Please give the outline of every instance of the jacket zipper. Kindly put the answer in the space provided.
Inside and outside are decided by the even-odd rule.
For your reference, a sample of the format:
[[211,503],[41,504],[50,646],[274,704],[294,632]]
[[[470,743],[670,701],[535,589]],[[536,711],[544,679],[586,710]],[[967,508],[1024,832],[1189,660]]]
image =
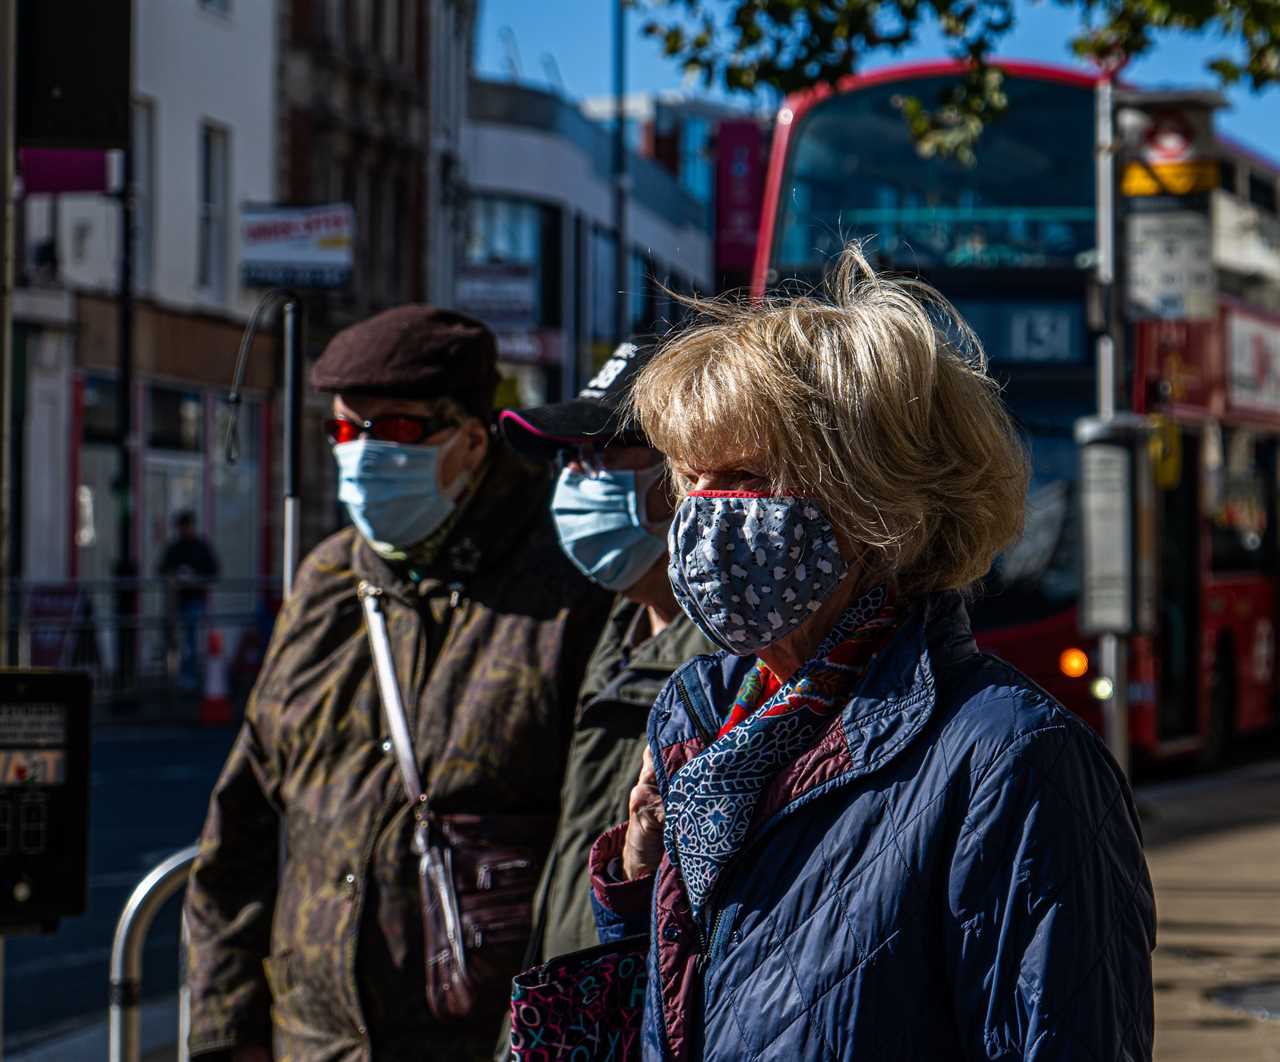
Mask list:
[[695,708],[682,676],[676,675],[674,681],[678,693],[702,742],[706,745],[711,744],[714,739]]

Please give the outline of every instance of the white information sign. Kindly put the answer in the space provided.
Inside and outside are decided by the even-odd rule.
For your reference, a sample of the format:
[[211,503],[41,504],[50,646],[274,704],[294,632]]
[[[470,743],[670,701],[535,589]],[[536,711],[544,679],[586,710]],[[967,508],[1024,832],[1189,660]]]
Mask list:
[[1180,211],[1130,214],[1128,218],[1128,290],[1130,303],[1138,317],[1189,320],[1207,320],[1214,316],[1216,305],[1216,286],[1212,255],[1211,219],[1204,212]]
[[1084,633],[1126,633],[1132,628],[1133,614],[1132,589],[1132,535],[1130,503],[1130,452],[1124,445],[1089,444],[1082,448],[1083,586],[1080,628]]
[[240,244],[242,282],[249,287],[337,288],[346,286],[351,279],[355,228],[355,211],[349,204],[337,203],[322,206],[296,207],[245,204],[241,211]]
[[1226,330],[1228,350],[1228,400],[1233,408],[1270,413],[1280,412],[1280,323],[1233,311],[1228,314]]

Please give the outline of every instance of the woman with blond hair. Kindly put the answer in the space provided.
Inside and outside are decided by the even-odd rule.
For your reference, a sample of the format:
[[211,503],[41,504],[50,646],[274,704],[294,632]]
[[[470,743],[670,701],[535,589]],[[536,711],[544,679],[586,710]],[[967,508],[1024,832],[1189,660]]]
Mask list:
[[670,532],[670,578],[681,606],[722,652],[693,659],[672,677],[651,712],[644,769],[630,799],[630,820],[601,837],[592,851],[592,879],[602,940],[651,926],[644,1054],[651,1059],[1150,1059],[1154,903],[1130,789],[1096,735],[1013,668],[975,649],[964,596],[1020,531],[1028,473],[1025,455],[972,333],[927,285],[876,276],[855,245],[845,251],[825,299],[776,297],[754,304],[699,304],[703,319],[672,337],[638,380],[632,403],[642,431],[667,455],[681,499]]

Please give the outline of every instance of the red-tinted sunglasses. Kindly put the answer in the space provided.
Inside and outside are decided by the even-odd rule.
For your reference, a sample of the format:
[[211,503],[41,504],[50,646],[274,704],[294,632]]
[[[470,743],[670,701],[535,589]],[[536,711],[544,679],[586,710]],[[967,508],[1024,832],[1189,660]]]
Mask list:
[[362,421],[356,421],[341,417],[327,419],[324,424],[327,437],[332,446],[354,441],[364,434],[379,441],[410,445],[421,443],[438,432],[454,426],[451,422],[439,419],[403,414],[393,414]]

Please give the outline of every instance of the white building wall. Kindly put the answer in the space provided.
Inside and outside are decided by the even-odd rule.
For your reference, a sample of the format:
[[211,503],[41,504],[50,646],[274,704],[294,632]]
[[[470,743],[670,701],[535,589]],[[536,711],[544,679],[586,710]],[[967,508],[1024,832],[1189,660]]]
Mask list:
[[1212,201],[1213,223],[1213,259],[1216,267],[1254,276],[1274,284],[1280,283],[1280,218],[1266,213],[1247,201],[1220,190],[1213,193]]
[[[497,194],[525,197],[577,211],[594,223],[611,228],[613,220],[612,186],[594,171],[590,159],[569,140],[538,131],[500,125],[468,123],[464,138],[468,183],[472,194]],[[699,227],[682,224],[649,211],[632,198],[628,207],[628,240],[649,252],[658,262],[675,268],[705,291],[713,282],[713,245],[710,235]]]
[[[135,0],[135,96],[152,107],[153,132],[150,207],[150,253],[140,252],[139,260],[151,259],[150,278],[139,276],[135,290],[173,309],[221,312],[246,317],[257,297],[240,289],[238,252],[239,208],[244,201],[272,201],[276,131],[277,0],[235,0],[225,15],[201,5],[200,0]],[[116,201],[95,195],[61,196],[59,247],[63,281],[80,289],[115,291],[118,275],[120,208]],[[219,299],[197,285],[201,123],[212,122],[228,131],[230,152],[225,295]],[[48,197],[34,196],[27,201],[28,246],[48,234]],[[137,220],[147,230],[146,216]]]

